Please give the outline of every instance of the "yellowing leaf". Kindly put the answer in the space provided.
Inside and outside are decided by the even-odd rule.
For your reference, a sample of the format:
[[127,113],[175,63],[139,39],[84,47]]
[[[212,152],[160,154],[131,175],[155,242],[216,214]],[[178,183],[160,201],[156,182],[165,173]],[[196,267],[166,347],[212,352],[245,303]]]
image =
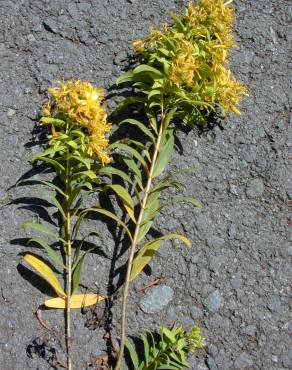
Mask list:
[[49,266],[40,259],[32,255],[28,254],[24,257],[25,262],[29,264],[32,267],[49,283],[59,296],[63,297],[67,297],[61,285],[53,271]]
[[182,235],[175,233],[170,233],[172,234],[167,234],[156,239],[159,240],[163,240],[176,239],[180,240],[184,243],[190,248],[191,247],[191,243],[189,239]]
[[[75,308],[77,309],[93,305],[105,299],[106,297],[96,294],[76,294],[71,297],[70,302],[70,308],[74,309]],[[44,301],[44,305],[49,308],[65,309],[66,307],[66,299],[62,298],[55,298]]]

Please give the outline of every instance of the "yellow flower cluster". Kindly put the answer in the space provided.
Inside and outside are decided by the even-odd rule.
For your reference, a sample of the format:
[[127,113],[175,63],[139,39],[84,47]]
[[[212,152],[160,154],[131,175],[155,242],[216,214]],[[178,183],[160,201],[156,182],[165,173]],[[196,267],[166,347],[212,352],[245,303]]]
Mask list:
[[[111,124],[107,122],[107,114],[102,106],[102,102],[104,98],[104,90],[93,87],[89,82],[83,82],[71,80],[67,82],[59,82],[59,87],[50,88],[49,92],[52,98],[43,109],[43,115],[47,117],[53,117],[64,116],[66,120],[68,119],[72,125],[82,129],[85,133],[89,135],[89,140],[86,151],[90,157],[97,157],[103,164],[110,163],[110,158],[106,149],[108,145],[107,133],[111,131]],[[52,132],[54,136],[54,129],[52,126]]]
[[240,113],[237,107],[241,96],[248,95],[245,87],[236,80],[228,68],[226,68],[228,50],[234,45],[232,30],[233,20],[233,9],[228,6],[232,1],[216,0],[200,0],[197,6],[190,2],[183,17],[179,19],[175,17],[173,26],[162,25],[162,30],[152,29],[150,36],[142,40],[134,40],[134,47],[137,53],[141,53],[144,60],[159,69],[163,68],[167,82],[170,86],[173,84],[181,89],[183,96],[190,95],[201,101],[213,106],[219,105],[223,112],[231,112]]

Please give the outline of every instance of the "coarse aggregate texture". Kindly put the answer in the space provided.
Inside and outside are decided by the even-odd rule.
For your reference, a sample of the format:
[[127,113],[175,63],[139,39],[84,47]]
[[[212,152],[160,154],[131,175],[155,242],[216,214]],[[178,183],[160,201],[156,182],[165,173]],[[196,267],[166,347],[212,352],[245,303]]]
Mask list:
[[[183,245],[167,243],[151,263],[151,272],[136,279],[130,295],[128,318],[128,333],[134,335],[143,328],[158,329],[160,322],[170,326],[174,321],[187,329],[195,324],[201,327],[207,342],[206,348],[190,359],[192,370],[218,369],[279,370],[292,368],[291,269],[292,249],[289,238],[291,223],[289,212],[292,194],[291,171],[291,123],[289,115],[289,82],[291,31],[288,26],[292,12],[289,0],[235,0],[234,4],[236,16],[235,30],[238,45],[231,53],[230,63],[237,78],[248,86],[250,96],[244,99],[241,106],[242,116],[229,115],[223,122],[224,130],[219,127],[200,135],[194,132],[179,134],[184,151],[176,150],[169,172],[196,165],[196,172],[189,175],[181,174],[175,175],[185,186],[184,195],[195,195],[205,205],[200,212],[186,205],[169,208],[161,213],[155,228],[164,231],[184,231],[192,241],[192,249],[187,251]],[[29,236],[21,227],[22,222],[37,218],[38,208],[21,208],[25,199],[16,204],[15,199],[29,196],[31,201],[40,194],[31,187],[12,187],[21,175],[31,169],[28,159],[39,150],[38,146],[23,145],[32,141],[32,131],[36,123],[49,86],[61,79],[78,78],[109,89],[128,62],[133,38],[146,36],[149,26],[164,21],[170,11],[182,12],[187,2],[176,0],[40,0],[1,0],[0,5],[1,26],[0,43],[1,66],[0,135],[0,200],[1,204],[0,243],[1,314],[0,319],[0,368],[4,370],[55,369],[49,363],[56,350],[60,359],[65,359],[55,339],[41,328],[33,313],[46,297],[31,284],[32,274],[20,266],[21,253],[28,249],[17,239]],[[75,369],[92,369],[97,355],[104,354],[103,306],[83,314],[74,311],[74,355]],[[88,226],[101,230],[100,244],[110,259],[95,254],[87,258],[88,268],[82,278],[83,284],[107,293],[110,269],[121,265],[120,260],[111,265],[110,258],[114,255],[115,245],[110,230],[92,219]],[[171,302],[154,314],[142,312],[139,305],[144,296],[137,290],[158,277],[163,277],[163,284],[174,291]],[[42,317],[62,336],[63,312],[42,312]],[[118,337],[119,299],[113,302],[113,338]],[[112,99],[108,104],[109,111],[115,106]]]

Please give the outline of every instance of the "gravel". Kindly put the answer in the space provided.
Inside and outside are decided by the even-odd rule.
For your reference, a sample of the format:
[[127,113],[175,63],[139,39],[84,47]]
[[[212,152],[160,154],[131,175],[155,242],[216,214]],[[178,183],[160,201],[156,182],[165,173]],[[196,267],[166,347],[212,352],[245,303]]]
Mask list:
[[[291,198],[292,194],[291,161],[292,132],[289,111],[291,93],[289,83],[291,32],[288,27],[292,4],[288,0],[254,1],[234,0],[236,17],[235,31],[238,44],[231,53],[230,64],[237,78],[248,86],[250,96],[241,101],[241,116],[229,115],[222,123],[223,127],[204,133],[179,133],[179,139],[183,144],[183,152],[174,152],[170,173],[189,167],[196,167],[195,173],[175,175],[185,186],[184,195],[195,196],[204,204],[201,211],[185,205],[172,207],[161,213],[154,228],[163,232],[184,232],[193,243],[189,251],[178,243],[170,243],[155,257],[147,274],[141,274],[131,290],[128,315],[128,335],[136,335],[142,329],[158,330],[161,323],[168,325],[184,323],[201,327],[207,343],[206,349],[197,353],[192,366],[194,370],[218,369],[279,370],[292,368],[291,339]],[[187,0],[120,0],[64,0],[22,1],[6,0],[1,2],[0,51],[1,58],[0,139],[0,277],[1,281],[0,304],[0,369],[15,370],[61,368],[54,361],[54,352],[64,361],[64,352],[57,339],[41,327],[35,317],[34,312],[47,296],[45,288],[40,292],[33,274],[20,267],[21,253],[28,250],[21,238],[31,237],[21,227],[22,223],[39,217],[36,207],[22,208],[26,197],[34,198],[39,194],[34,187],[12,187],[21,176],[32,169],[27,160],[40,149],[32,144],[35,137],[34,128],[45,100],[47,88],[61,79],[78,78],[109,89],[132,55],[131,43],[134,38],[146,36],[149,26],[165,21],[166,15],[173,11],[182,12]],[[105,353],[103,304],[85,314],[73,311],[74,339],[73,354],[76,369],[92,369],[97,356]],[[110,227],[92,219],[86,226],[100,232],[100,242],[109,259],[94,254],[87,257],[87,268],[82,277],[82,283],[107,295],[110,284],[118,284],[120,268],[127,256],[111,265],[110,259],[117,253]],[[62,338],[64,323],[63,312],[42,311],[43,318]],[[119,339],[119,298],[113,301],[110,324],[113,338]],[[151,288],[143,295],[135,289],[153,281],[159,277],[163,278],[162,292],[155,299],[155,293],[161,286]],[[142,311],[139,304],[149,295],[155,308],[160,307],[154,314]],[[115,99],[110,99],[107,105],[110,110],[115,106]],[[11,202],[21,198],[18,204]]]

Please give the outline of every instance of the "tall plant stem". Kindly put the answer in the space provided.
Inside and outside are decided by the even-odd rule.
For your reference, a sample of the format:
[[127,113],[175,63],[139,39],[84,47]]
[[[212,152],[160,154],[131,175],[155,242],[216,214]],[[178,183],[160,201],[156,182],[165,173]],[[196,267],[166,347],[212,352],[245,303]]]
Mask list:
[[71,248],[71,214],[69,201],[70,185],[70,168],[69,159],[67,159],[66,168],[66,176],[65,180],[66,184],[66,228],[65,233],[66,231],[66,243],[67,241],[66,250],[66,296],[67,294],[66,301],[66,338],[67,360],[67,369],[72,370],[72,362],[71,349],[72,345],[71,330],[71,301],[72,267],[72,260],[71,253],[72,255]]
[[135,229],[134,234],[130,248],[129,256],[125,281],[123,294],[121,315],[120,322],[120,334],[121,338],[120,347],[118,358],[115,366],[115,370],[120,370],[121,365],[123,357],[125,344],[126,324],[126,311],[128,298],[128,294],[130,282],[130,278],[133,260],[136,249],[138,242],[138,238],[141,224],[146,206],[148,197],[150,192],[153,180],[153,175],[158,155],[160,148],[164,130],[164,120],[163,103],[161,109],[161,120],[155,148],[153,154],[151,165],[147,182],[144,194],[142,201],[140,210]]

